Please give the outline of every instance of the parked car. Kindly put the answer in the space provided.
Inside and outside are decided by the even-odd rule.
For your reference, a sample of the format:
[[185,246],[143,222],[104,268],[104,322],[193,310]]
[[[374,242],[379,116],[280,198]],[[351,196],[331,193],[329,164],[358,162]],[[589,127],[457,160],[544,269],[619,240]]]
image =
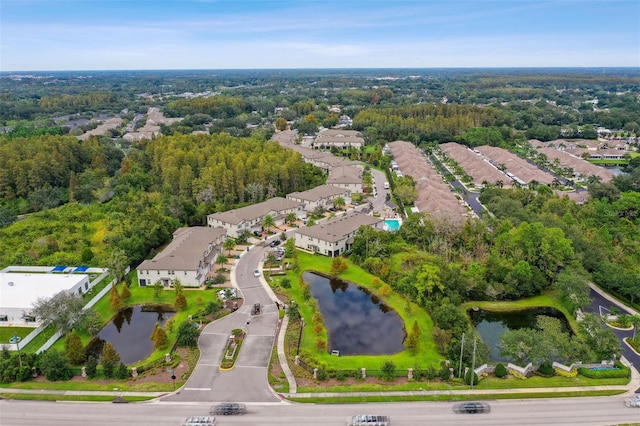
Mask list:
[[490,405],[485,402],[464,402],[457,404],[453,407],[454,412],[461,414],[490,413]]
[[216,426],[216,418],[212,416],[191,416],[182,421],[181,426]]
[[210,408],[210,414],[221,415],[241,415],[246,413],[246,405],[239,403],[221,403]]
[[635,408],[640,408],[640,395],[635,395],[624,400],[624,403],[626,407]]
[[260,238],[262,237],[262,233],[259,231],[253,231],[253,235]]
[[280,247],[279,247],[275,249],[275,252],[278,254],[284,255],[286,250],[284,248]]
[[390,417],[381,415],[355,415],[347,419],[347,426],[390,426]]
[[260,277],[261,274],[259,269],[254,269],[253,274],[256,277]]

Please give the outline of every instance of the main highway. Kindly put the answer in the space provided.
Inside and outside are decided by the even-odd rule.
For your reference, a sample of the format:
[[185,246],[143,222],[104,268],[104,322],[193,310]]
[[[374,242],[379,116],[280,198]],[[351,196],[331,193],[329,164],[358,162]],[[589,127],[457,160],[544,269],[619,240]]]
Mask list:
[[[470,425],[504,426],[545,425],[561,426],[565,425],[596,426],[627,424],[640,421],[640,409],[624,407],[623,396],[602,398],[573,398],[491,401],[491,412],[487,414],[454,414],[452,408],[454,402],[379,403],[326,405],[286,403],[248,403],[248,414],[240,416],[218,417],[218,425],[258,425],[263,426],[298,425],[321,426],[344,425],[347,418],[355,414],[380,414],[390,416],[392,426],[418,426],[430,425],[447,426]],[[1,400],[0,405],[0,424],[4,426],[42,426],[57,425],[72,426],[131,425],[177,426],[187,416],[208,414],[209,403],[177,403],[161,402],[118,404],[104,403],[56,402]]]

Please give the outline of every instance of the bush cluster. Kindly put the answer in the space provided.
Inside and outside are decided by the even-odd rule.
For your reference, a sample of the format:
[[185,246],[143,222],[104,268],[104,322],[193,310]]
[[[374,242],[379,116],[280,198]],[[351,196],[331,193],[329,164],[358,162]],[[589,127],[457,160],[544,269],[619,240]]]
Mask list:
[[579,374],[577,369],[572,369],[572,370],[568,372],[562,369],[558,368],[554,368],[554,370],[555,374],[562,377],[571,378],[575,377]]
[[605,370],[594,370],[589,368],[581,367],[578,368],[578,373],[583,376],[589,378],[595,379],[614,378],[626,378],[630,377],[630,369],[621,364],[617,363],[614,365],[619,368],[615,369]]

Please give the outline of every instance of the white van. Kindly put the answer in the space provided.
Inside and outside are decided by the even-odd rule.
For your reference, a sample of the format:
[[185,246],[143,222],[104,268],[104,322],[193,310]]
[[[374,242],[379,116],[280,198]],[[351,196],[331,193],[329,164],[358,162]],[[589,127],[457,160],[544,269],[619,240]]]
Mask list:
[[385,181],[383,185],[384,189],[389,189],[389,182],[387,182]]

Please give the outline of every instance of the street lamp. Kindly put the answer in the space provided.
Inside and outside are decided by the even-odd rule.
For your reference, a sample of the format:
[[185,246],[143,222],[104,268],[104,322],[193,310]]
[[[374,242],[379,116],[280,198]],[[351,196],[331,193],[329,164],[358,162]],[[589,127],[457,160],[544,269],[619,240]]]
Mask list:
[[13,337],[9,339],[9,343],[15,343],[19,356],[20,369],[22,369],[21,355],[19,345],[20,339],[22,338],[17,336],[17,332],[16,334],[15,331]]

